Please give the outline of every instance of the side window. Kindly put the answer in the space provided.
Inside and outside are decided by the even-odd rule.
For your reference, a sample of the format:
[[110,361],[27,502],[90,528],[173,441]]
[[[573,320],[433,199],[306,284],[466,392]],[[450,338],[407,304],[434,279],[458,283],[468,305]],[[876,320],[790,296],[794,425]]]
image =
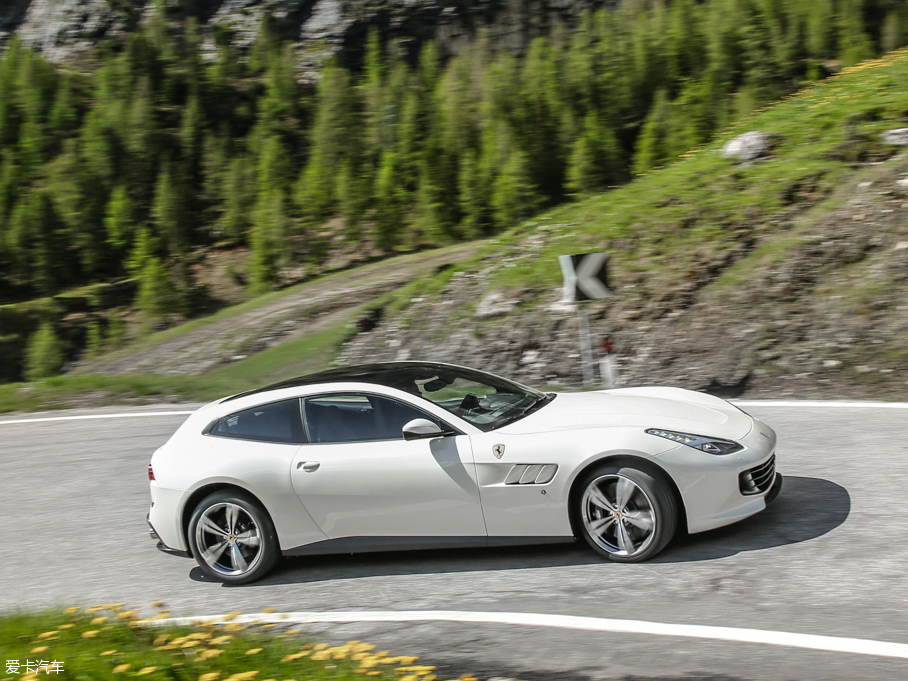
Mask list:
[[209,431],[211,435],[263,442],[286,443],[305,443],[306,439],[301,417],[299,398],[259,406],[224,417],[218,420]]
[[438,419],[416,408],[389,398],[374,395],[354,394],[335,394],[304,399],[304,410],[310,441],[314,443],[335,443],[403,439],[402,428],[408,421],[418,418],[424,418],[438,424]]

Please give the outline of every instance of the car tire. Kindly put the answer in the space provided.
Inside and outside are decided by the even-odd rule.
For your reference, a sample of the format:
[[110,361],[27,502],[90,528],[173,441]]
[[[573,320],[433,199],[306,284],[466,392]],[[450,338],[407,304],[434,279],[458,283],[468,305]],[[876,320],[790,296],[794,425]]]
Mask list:
[[636,467],[605,465],[593,470],[582,479],[575,500],[574,516],[578,532],[594,550],[616,562],[629,563],[646,561],[662,551],[675,534],[678,510],[670,490],[662,480]]
[[280,558],[280,553],[277,535],[269,515],[256,499],[237,490],[220,490],[204,498],[195,509],[189,523],[188,541],[192,554],[205,574],[215,580],[228,584],[245,584],[259,579],[271,571]]

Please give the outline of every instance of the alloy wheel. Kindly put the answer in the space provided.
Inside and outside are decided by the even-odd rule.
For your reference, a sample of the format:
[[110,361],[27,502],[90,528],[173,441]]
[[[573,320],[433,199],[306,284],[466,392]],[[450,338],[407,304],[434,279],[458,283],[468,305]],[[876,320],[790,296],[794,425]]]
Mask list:
[[209,567],[218,573],[227,576],[239,576],[247,573],[256,567],[262,555],[262,542],[260,530],[251,514],[240,505],[228,502],[219,502],[210,506],[203,511],[196,526],[196,542],[202,558]]
[[606,552],[620,556],[632,556],[647,550],[655,537],[656,519],[652,502],[647,494],[639,485],[629,478],[619,474],[607,474],[596,478],[589,483],[583,495],[581,508],[583,524],[591,539]]

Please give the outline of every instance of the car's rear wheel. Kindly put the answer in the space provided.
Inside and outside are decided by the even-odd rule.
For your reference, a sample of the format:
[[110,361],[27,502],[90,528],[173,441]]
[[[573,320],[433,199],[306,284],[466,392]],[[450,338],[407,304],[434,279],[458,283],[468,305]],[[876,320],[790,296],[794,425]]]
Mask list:
[[677,522],[677,510],[671,493],[661,480],[635,467],[621,467],[605,465],[589,473],[581,483],[575,510],[580,532],[594,550],[616,562],[641,562],[653,557],[665,547],[674,535]]
[[213,493],[201,501],[192,515],[189,526],[189,541],[192,552],[202,570],[211,578],[229,584],[242,584],[258,580],[272,569],[280,557],[277,535],[270,517],[257,501],[249,496],[234,490],[222,490]]

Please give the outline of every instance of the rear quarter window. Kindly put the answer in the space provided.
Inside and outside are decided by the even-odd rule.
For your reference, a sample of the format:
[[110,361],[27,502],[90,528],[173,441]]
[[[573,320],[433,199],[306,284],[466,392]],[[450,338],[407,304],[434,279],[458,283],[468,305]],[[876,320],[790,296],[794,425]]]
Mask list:
[[223,417],[214,422],[206,431],[207,435],[260,442],[299,444],[307,442],[302,421],[299,399],[292,399],[258,406]]

